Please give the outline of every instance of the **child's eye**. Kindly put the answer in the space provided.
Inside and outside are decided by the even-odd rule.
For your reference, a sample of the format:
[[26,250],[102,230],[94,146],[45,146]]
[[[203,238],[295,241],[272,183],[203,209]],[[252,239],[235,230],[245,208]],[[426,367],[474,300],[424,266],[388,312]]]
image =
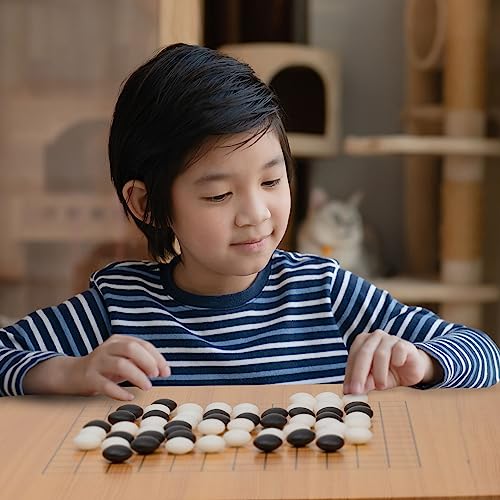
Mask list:
[[223,194],[204,198],[208,201],[213,202],[221,202],[225,200],[231,193],[228,192]]
[[280,183],[281,179],[282,178],[280,178],[270,181],[263,182],[263,185],[267,187],[272,187],[276,186]]

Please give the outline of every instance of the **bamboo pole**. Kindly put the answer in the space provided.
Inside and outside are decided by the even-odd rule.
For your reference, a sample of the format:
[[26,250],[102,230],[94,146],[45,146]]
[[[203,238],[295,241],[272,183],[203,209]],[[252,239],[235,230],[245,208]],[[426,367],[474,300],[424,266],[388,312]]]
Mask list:
[[158,43],[161,48],[173,43],[182,42],[192,44],[201,44],[203,41],[203,5],[201,0],[159,0],[158,5]]
[[[486,53],[489,0],[447,0],[448,23],[446,33],[444,78],[445,132],[450,138],[465,137],[482,137],[485,130]],[[443,215],[441,233],[442,280],[447,283],[464,284],[478,284],[482,278],[483,192],[484,160],[482,156],[472,156],[448,155],[444,160],[442,191]],[[441,314],[449,320],[477,326],[481,325],[481,305],[464,303],[459,305],[443,304]]]

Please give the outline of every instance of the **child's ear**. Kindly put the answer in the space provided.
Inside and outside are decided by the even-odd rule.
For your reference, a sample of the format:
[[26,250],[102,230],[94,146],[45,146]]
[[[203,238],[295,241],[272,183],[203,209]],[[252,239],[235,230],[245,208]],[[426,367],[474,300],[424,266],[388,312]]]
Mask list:
[[129,180],[124,186],[122,190],[122,194],[127,204],[129,209],[136,218],[143,221],[147,203],[147,189],[142,181],[134,180]]

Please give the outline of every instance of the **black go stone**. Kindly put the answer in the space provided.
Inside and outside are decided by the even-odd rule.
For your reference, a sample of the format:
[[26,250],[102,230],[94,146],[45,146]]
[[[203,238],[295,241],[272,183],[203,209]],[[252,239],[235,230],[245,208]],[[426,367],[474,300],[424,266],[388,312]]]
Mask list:
[[118,410],[120,411],[115,411],[109,414],[108,417],[108,421],[112,424],[122,421],[128,421],[133,422],[137,419],[136,418],[134,414],[126,410]]
[[288,416],[288,412],[286,409],[278,407],[274,407],[266,410],[261,414],[261,419],[269,414],[274,414],[274,413],[282,415],[283,417],[287,417]]
[[108,433],[111,429],[111,425],[107,422],[103,420],[97,419],[96,420],[92,420],[86,423],[83,427],[83,428],[91,426],[95,426],[99,427],[103,429]]
[[303,447],[312,442],[315,437],[315,433],[311,430],[307,428],[299,429],[293,431],[288,434],[287,439],[288,443],[295,447]]
[[147,455],[152,453],[157,450],[160,445],[157,439],[151,436],[147,436],[141,435],[137,437],[133,440],[131,444],[131,448],[139,454],[143,455]]
[[203,414],[203,418],[207,418],[209,416],[213,414],[221,414],[225,415],[230,418],[230,414],[224,410],[215,408],[210,410],[209,410]]
[[133,404],[126,404],[117,408],[116,411],[120,411],[123,410],[128,411],[134,414],[137,420],[139,418],[143,415],[143,408],[137,405]]
[[216,419],[222,421],[226,426],[230,420],[230,418],[225,411],[224,413],[218,412],[213,412],[203,417],[204,421],[206,419]]
[[244,418],[248,420],[251,420],[255,426],[259,425],[260,421],[260,417],[257,415],[253,413],[249,412],[245,412],[240,414],[235,418]]
[[275,435],[271,434],[263,434],[256,437],[253,442],[254,446],[263,451],[267,453],[275,450],[281,446],[283,442],[282,439]]
[[347,412],[351,407],[356,406],[364,406],[370,408],[371,408],[369,404],[361,401],[353,401],[344,406],[344,410],[347,414]]
[[167,438],[167,440],[174,439],[172,438],[179,437],[184,437],[190,439],[194,444],[196,441],[196,437],[193,432],[185,428],[180,428],[178,429],[174,429],[168,433]]
[[158,416],[163,418],[167,420],[168,421],[170,417],[169,416],[167,413],[160,410],[151,410],[147,412],[142,416],[142,418],[143,420],[149,417],[154,416]]
[[164,430],[166,430],[172,427],[182,427],[187,428],[191,430],[192,429],[192,425],[188,422],[180,420],[173,420],[164,425]]
[[302,414],[307,414],[313,416],[315,416],[315,414],[311,409],[303,407],[293,407],[295,408],[291,408],[288,412],[290,416],[290,417],[294,417],[295,415]]
[[155,438],[159,443],[160,445],[165,439],[165,438],[164,434],[158,431],[151,429],[152,430],[142,431],[138,437],[143,436],[147,436]]
[[164,398],[160,399],[154,400],[152,404],[161,404],[167,406],[172,412],[177,407],[177,403],[174,401],[170,399],[166,398]]
[[360,406],[353,406],[349,408],[346,412],[346,414],[349,414],[355,412],[359,412],[367,414],[371,419],[373,416],[373,410],[369,407],[358,405]]
[[330,412],[335,413],[341,418],[343,417],[343,411],[340,409],[336,407],[331,406],[329,407],[325,407],[317,411],[317,415],[319,415],[322,413],[326,412]]
[[113,431],[106,436],[106,438],[113,437],[121,437],[125,439],[130,443],[134,440],[134,436],[131,434],[127,432],[123,431]]
[[287,422],[287,418],[279,413],[270,413],[261,418],[260,424],[261,422],[262,427],[266,428],[270,427],[274,428],[283,429]]
[[131,448],[127,446],[119,445],[112,445],[103,450],[102,454],[106,459],[113,463],[121,463],[125,461],[132,456],[133,452]]
[[316,421],[319,421],[325,418],[333,418],[341,422],[343,422],[343,418],[336,413],[332,412],[321,412],[323,413],[319,413],[316,417]]
[[334,452],[338,450],[344,446],[344,440],[342,437],[332,434],[327,434],[320,437],[316,440],[316,445],[321,449],[326,452]]

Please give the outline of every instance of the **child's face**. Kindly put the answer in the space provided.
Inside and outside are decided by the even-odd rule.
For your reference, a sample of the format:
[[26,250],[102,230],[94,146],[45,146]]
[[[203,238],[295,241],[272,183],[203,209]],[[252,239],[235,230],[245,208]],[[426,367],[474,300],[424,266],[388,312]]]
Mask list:
[[193,291],[207,294],[230,293],[242,290],[251,284],[257,272],[263,269],[283,237],[287,226],[290,210],[290,194],[285,163],[279,140],[273,131],[269,131],[256,142],[254,138],[247,144],[237,149],[234,145],[253,135],[248,133],[234,135],[215,144],[197,162],[175,179],[172,188],[173,218],[173,229],[181,247],[182,259],[175,276],[180,286],[187,285]]

